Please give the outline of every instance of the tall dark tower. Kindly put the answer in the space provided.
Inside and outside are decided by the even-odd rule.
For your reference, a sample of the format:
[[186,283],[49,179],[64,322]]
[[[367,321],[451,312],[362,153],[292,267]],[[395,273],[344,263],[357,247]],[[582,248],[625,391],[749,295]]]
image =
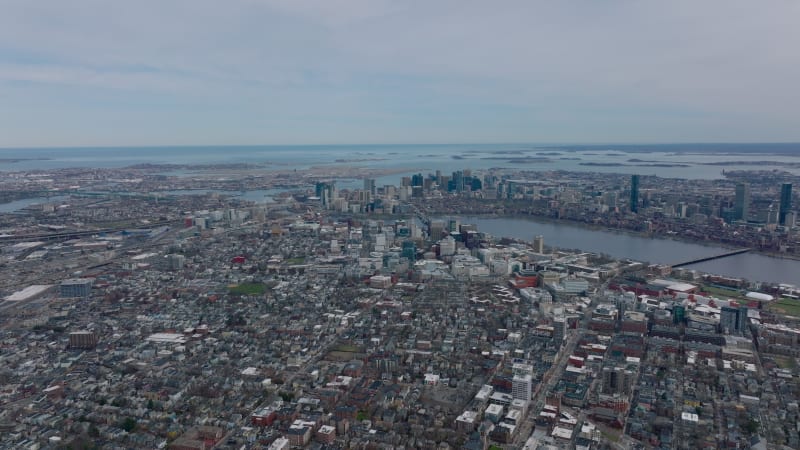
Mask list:
[[741,182],[743,183],[737,183],[735,189],[734,214],[734,220],[747,220],[749,214],[750,194],[750,188],[748,183]]
[[784,226],[787,213],[791,210],[792,190],[792,183],[783,183],[781,189],[780,201],[779,210],[779,223]]
[[639,175],[632,175],[631,179],[630,198],[630,210],[635,213],[638,212],[639,190]]
[[376,180],[372,178],[366,178],[363,180],[364,186],[364,191],[369,193],[373,198],[376,194]]
[[463,192],[465,184],[464,181],[464,175],[463,171],[457,171],[452,173],[452,178],[454,185],[454,190],[457,192]]

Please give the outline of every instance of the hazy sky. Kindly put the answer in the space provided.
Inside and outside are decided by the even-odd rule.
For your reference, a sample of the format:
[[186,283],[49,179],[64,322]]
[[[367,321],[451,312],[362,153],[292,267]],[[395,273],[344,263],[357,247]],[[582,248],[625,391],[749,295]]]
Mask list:
[[182,0],[0,0],[0,147],[27,146],[201,144],[560,142],[568,143],[800,141],[800,2],[795,0],[544,1],[392,0]]

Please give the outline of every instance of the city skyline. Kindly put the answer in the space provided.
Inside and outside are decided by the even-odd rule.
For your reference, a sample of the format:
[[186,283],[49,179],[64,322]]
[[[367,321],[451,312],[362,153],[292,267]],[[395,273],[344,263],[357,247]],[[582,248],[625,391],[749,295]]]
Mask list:
[[516,2],[503,9],[477,3],[307,2],[239,2],[222,6],[212,2],[159,3],[158,15],[147,2],[114,5],[85,1],[76,4],[9,2],[0,21],[0,110],[0,147],[264,144],[303,144],[552,142],[559,143],[744,142],[798,142],[792,105],[800,99],[793,85],[800,71],[790,44],[800,38],[792,20],[800,6],[789,2],[771,2],[770,7],[742,2],[676,2],[654,5]]
[[[233,149],[140,149],[134,158],[103,150],[8,152],[0,171],[0,328],[2,343],[0,448],[89,448],[249,449],[406,447],[411,448],[603,448],[618,444],[631,449],[660,443],[663,448],[748,448],[757,440],[775,447],[799,448],[797,395],[800,321],[800,241],[794,186],[800,182],[796,157],[744,153],[727,162],[714,155],[650,153],[645,160],[630,153],[579,151],[568,153],[486,149],[454,159],[423,148],[396,154],[396,162],[351,150],[304,154],[306,161],[239,162]],[[427,161],[426,168],[399,168],[413,158]],[[726,168],[719,179],[703,162]],[[572,170],[554,170],[556,161],[574,165]],[[293,160],[299,152],[294,149],[282,153]]]

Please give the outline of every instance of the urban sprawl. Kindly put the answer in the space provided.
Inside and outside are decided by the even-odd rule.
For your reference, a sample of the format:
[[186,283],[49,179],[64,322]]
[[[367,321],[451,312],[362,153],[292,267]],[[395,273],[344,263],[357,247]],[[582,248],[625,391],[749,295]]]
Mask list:
[[[787,172],[730,171],[720,180],[667,180],[654,176],[500,169],[412,175],[355,167],[271,170],[245,165],[186,167],[145,165],[116,169],[68,169],[0,173],[0,201],[41,198],[36,204],[0,216],[0,449],[155,448],[176,449],[433,449],[800,448],[799,386],[800,292],[794,286],[698,272],[687,268],[554,248],[532,227],[528,240],[487,235],[465,217],[526,217],[707,243],[787,258],[800,258],[795,186],[800,180]],[[270,198],[247,200],[242,192],[270,189]],[[375,179],[397,173],[398,184],[378,186]]]

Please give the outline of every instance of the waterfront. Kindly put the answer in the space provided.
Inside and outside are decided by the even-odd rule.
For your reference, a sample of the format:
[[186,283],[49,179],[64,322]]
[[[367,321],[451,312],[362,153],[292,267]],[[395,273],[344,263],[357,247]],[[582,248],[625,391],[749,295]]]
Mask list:
[[[723,253],[731,249],[715,245],[705,245],[672,239],[643,237],[628,232],[593,229],[559,222],[542,221],[533,219],[462,217],[460,222],[477,224],[479,230],[497,237],[507,237],[531,241],[535,235],[543,235],[547,246],[566,249],[579,249],[590,252],[607,254],[616,258],[628,258],[633,260],[664,264],[672,264]],[[800,261],[773,257],[752,253],[747,253],[692,265],[685,268],[732,277],[742,277],[752,280],[800,285]]]

